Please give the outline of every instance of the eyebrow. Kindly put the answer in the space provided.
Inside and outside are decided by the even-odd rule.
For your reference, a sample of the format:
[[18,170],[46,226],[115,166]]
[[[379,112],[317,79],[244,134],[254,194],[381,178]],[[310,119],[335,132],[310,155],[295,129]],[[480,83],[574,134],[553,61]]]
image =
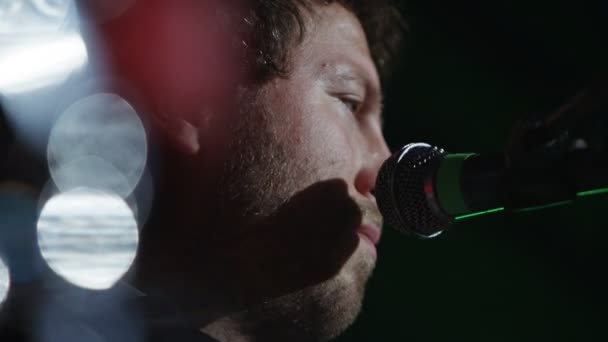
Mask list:
[[338,81],[345,82],[354,82],[356,83],[364,89],[367,89],[367,82],[361,76],[357,75],[351,71],[349,70],[347,71],[341,70],[337,72],[336,72],[334,76]]
[[358,74],[357,72],[350,69],[345,70],[339,70],[334,73],[333,77],[339,82],[343,82],[345,83],[350,82],[354,82],[368,92],[372,92],[378,99],[381,108],[382,108],[383,98],[381,89],[377,89],[367,78]]
[[379,111],[380,122],[382,129],[384,126],[384,110],[385,106],[383,93],[382,93],[381,89],[377,89],[368,81],[364,77],[357,74],[351,70],[340,70],[334,75],[338,80],[340,82],[354,82],[358,85],[362,87],[367,93],[372,92],[374,97],[374,101],[377,106],[377,110]]
[[346,83],[353,82],[365,90],[366,94],[372,93],[374,97],[374,101],[378,111],[379,111],[379,116],[381,128],[383,128],[385,120],[384,113],[384,97],[381,89],[375,87],[369,79],[361,75],[350,66],[339,65],[334,67],[335,69],[330,72],[331,76],[330,77],[335,83]]

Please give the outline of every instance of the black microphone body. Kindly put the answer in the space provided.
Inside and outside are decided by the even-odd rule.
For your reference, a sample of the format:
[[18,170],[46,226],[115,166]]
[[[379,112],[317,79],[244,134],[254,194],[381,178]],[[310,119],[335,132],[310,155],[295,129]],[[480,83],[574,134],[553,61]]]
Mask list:
[[387,223],[399,230],[425,237],[433,237],[440,233],[455,220],[482,213],[502,210],[513,211],[537,208],[556,203],[565,203],[585,194],[597,193],[602,188],[608,187],[608,153],[583,148],[557,153],[548,149],[532,153],[514,161],[509,161],[505,154],[488,155],[478,154],[448,154],[443,149],[423,143],[413,143],[405,146],[385,162],[379,173],[376,186],[376,195],[379,207]]

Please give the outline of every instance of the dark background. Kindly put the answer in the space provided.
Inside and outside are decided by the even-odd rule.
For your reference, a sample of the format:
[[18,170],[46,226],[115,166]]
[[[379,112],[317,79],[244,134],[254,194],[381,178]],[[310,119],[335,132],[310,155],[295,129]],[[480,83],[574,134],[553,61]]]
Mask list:
[[[422,240],[401,234],[386,227],[379,248],[379,261],[359,319],[339,341],[593,341],[608,340],[606,321],[608,317],[605,273],[608,256],[605,214],[608,207],[608,195],[578,201],[573,205],[512,215],[494,214],[461,221],[433,240]],[[503,149],[515,120],[548,114],[592,81],[605,76],[607,61],[608,1],[513,1],[507,0],[477,1],[471,0],[449,1],[408,0],[402,6],[409,22],[410,32],[400,67],[387,87],[385,135],[392,151],[409,142],[421,141],[440,146],[451,152],[495,152]],[[602,139],[608,131],[599,130]]]
[[[459,222],[434,240],[422,240],[385,228],[379,251],[379,261],[358,320],[337,342],[373,341],[608,341],[605,321],[608,317],[605,273],[608,256],[605,216],[608,195],[584,198],[572,205],[514,215],[494,214]],[[443,147],[451,152],[495,152],[503,149],[516,120],[550,113],[593,80],[606,77],[608,22],[608,1],[482,0],[439,1],[409,0],[401,4],[411,29],[398,69],[386,89],[385,135],[392,151],[409,142],[422,141]]]

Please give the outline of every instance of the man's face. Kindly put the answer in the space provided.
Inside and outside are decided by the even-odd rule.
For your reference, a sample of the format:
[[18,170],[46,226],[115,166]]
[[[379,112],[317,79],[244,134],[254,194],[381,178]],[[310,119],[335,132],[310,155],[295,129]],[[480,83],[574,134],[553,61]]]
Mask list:
[[[277,336],[295,340],[299,338],[324,340],[337,335],[353,322],[360,309],[364,288],[376,262],[376,249],[361,231],[362,225],[374,226],[378,234],[382,221],[372,193],[378,169],[389,153],[381,132],[381,99],[379,79],[369,51],[364,31],[356,17],[339,4],[316,6],[314,13],[305,12],[307,30],[303,41],[290,49],[288,76],[274,78],[257,88],[242,91],[240,112],[232,118],[212,119],[199,129],[198,138],[199,152],[189,164],[201,180],[192,187],[189,201],[203,207],[188,215],[199,223],[179,245],[185,260],[172,265],[190,264],[200,268],[216,266],[215,271],[203,271],[198,279],[181,283],[194,288],[208,280],[214,272],[224,295],[246,304],[248,308],[232,319],[248,321],[259,336],[267,335],[267,340],[277,340]],[[227,137],[221,154],[208,146],[222,146],[217,136]],[[195,257],[204,249],[205,257]],[[203,239],[214,240],[209,244],[202,243]],[[185,269],[179,273],[197,274]]]
[[252,292],[261,296],[263,303],[249,312],[248,320],[280,322],[292,328],[324,339],[340,333],[351,323],[359,312],[365,286],[376,261],[376,248],[356,232],[362,223],[381,227],[381,220],[372,193],[378,168],[390,154],[381,133],[381,97],[378,75],[370,55],[364,32],[356,17],[339,4],[317,7],[315,13],[308,17],[306,38],[291,51],[288,77],[278,77],[251,93],[245,110],[239,116],[224,166],[219,189],[228,216],[238,223],[234,239],[229,240],[233,246],[224,248],[236,250],[237,260],[232,271],[246,274],[240,285],[256,287]]

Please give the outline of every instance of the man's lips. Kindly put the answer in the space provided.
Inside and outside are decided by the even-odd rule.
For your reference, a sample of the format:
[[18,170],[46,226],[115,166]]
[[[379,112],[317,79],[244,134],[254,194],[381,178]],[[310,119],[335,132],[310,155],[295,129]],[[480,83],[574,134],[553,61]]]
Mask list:
[[381,234],[381,230],[378,226],[371,224],[361,224],[357,229],[357,233],[361,234],[363,237],[368,239],[373,245],[377,245],[380,239]]
[[361,212],[362,218],[359,225],[356,230],[360,237],[368,241],[371,245],[376,246],[379,242],[382,230],[381,228],[383,220],[380,212],[374,200],[370,201],[369,200],[359,201],[358,199],[357,203]]

